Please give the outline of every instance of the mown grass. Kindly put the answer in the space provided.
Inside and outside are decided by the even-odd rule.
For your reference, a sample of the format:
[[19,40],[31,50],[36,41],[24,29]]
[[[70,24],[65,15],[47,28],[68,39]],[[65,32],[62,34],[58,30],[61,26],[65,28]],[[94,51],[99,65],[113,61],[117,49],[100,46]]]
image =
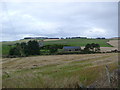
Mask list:
[[77,61],[74,62],[74,61],[70,63],[87,63],[92,61],[92,62],[97,60],[104,59],[110,57],[112,57],[108,55],[108,56],[97,57],[95,58],[90,59],[88,58],[87,60]]
[[[33,69],[31,73],[31,70],[23,73],[23,72],[16,73],[10,74],[10,77],[4,78],[3,83],[3,87],[7,87],[24,88],[28,87],[31,88],[39,88],[37,87],[42,88],[40,87],[45,88],[52,88],[57,87],[55,88],[75,87],[74,85],[79,83],[84,85],[85,86],[89,85],[95,81],[99,77],[100,77],[102,72],[105,72],[105,65],[101,65],[103,66],[98,66],[86,68],[79,69],[74,71],[69,72],[62,70],[64,71],[58,71],[57,73],[53,72],[49,73],[50,74],[46,73],[42,74],[43,73],[34,72],[34,71]],[[115,64],[111,64],[109,65],[111,69],[115,69],[116,67],[116,65]]]
[[[74,63],[78,61],[74,61],[69,63],[65,63],[55,64],[47,65],[39,67],[40,66],[27,69],[23,69],[19,70],[9,73],[9,76],[5,74],[3,74],[3,87],[14,88],[48,88],[70,88],[70,87],[74,88],[78,84],[86,86],[90,85],[92,83],[100,77],[101,77],[102,73],[105,72],[105,64],[99,65],[95,65],[97,64],[91,63],[94,61],[88,59],[88,62],[83,60],[84,61],[79,61],[78,63]],[[116,63],[112,63],[108,65],[111,72],[118,67]],[[102,56],[104,57],[99,57],[99,60],[104,59],[110,56]],[[98,58],[95,59],[98,60]]]

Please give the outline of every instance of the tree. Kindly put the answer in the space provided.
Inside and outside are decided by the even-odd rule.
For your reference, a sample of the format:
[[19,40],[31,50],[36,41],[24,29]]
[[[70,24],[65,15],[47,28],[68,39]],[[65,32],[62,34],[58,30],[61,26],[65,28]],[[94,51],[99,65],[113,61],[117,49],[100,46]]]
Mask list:
[[84,49],[84,51],[89,52],[91,47],[91,45],[89,44],[87,44]]
[[19,49],[15,47],[14,47],[10,49],[9,54],[10,55],[21,56]]
[[28,44],[27,47],[28,51],[27,49],[29,55],[39,55],[40,53],[39,43],[38,42],[34,40],[35,41],[30,41],[26,44]]
[[98,44],[93,43],[91,44],[87,44],[84,49],[84,50],[86,53],[93,52],[99,52],[100,50],[100,45]]
[[28,56],[28,52],[29,52],[27,45],[25,42],[22,42],[21,45],[21,52],[22,56]]
[[35,41],[30,41],[27,43],[23,42],[20,44],[21,43],[17,43],[16,42],[15,47],[11,48],[9,52],[9,55],[24,56],[33,55],[39,55],[40,53],[39,43],[38,42],[34,40]]
[[95,49],[94,51],[95,47],[95,43],[93,43],[91,44],[90,45],[91,52],[92,50],[94,53]]
[[99,52],[100,50],[100,45],[99,44],[95,44],[95,52]]

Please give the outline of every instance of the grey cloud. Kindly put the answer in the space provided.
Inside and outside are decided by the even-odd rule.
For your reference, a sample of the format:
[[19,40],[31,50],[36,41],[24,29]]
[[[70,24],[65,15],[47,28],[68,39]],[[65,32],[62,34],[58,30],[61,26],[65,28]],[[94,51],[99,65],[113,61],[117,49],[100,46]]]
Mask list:
[[[8,3],[2,4],[3,6],[3,16],[0,16],[1,17],[3,18],[1,22],[3,27],[2,29],[3,31],[3,40],[7,40],[7,38],[12,37],[10,40],[15,40],[28,35],[40,36],[57,37],[76,36],[82,36],[95,37],[99,36],[112,37],[117,36],[118,25],[117,21],[118,17],[117,6],[117,2],[105,2],[101,3],[95,2],[84,3],[80,2],[76,3],[72,2],[74,3]],[[99,34],[95,34],[97,30],[102,30],[98,32],[97,33]],[[92,34],[91,32],[92,30]]]

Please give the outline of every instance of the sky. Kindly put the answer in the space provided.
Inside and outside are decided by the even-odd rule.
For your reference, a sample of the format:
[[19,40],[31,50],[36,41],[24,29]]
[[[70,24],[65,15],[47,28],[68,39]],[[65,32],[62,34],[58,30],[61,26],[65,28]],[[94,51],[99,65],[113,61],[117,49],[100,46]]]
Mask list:
[[73,36],[82,37],[90,37],[88,38],[104,37],[109,38],[118,36],[118,3],[116,2],[1,2],[0,5],[0,19],[1,17],[0,23],[2,31],[1,35],[2,37],[0,41],[12,41],[22,39],[25,37],[36,37],[40,36],[44,37],[75,37]]

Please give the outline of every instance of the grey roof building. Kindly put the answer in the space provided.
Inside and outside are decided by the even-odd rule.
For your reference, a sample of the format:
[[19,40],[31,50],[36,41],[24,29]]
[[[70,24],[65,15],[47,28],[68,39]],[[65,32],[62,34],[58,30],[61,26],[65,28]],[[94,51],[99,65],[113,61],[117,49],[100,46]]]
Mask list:
[[65,51],[80,51],[81,49],[81,47],[77,46],[64,46],[63,49]]

